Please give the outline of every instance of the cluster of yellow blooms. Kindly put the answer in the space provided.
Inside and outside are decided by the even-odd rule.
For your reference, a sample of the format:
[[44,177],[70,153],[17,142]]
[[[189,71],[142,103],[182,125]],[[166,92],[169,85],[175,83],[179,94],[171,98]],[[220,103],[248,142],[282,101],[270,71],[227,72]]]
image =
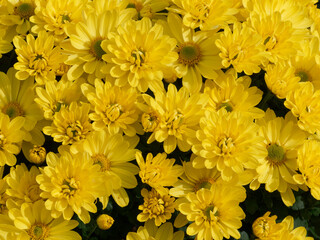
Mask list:
[[[320,200],[320,12],[315,0],[49,0],[0,0],[0,57],[14,49],[17,59],[13,67],[0,75],[0,239],[42,239],[78,240],[82,237],[73,230],[79,223],[72,219],[76,214],[83,223],[90,223],[90,213],[97,212],[96,200],[106,209],[110,197],[121,207],[127,206],[130,200],[126,190],[136,188],[138,184],[137,177],[150,188],[141,189],[143,199],[137,219],[146,224],[127,234],[127,240],[183,240],[185,232],[174,230],[171,220],[177,229],[187,225],[186,234],[201,240],[219,240],[232,237],[238,239],[245,214],[239,204],[246,199],[245,185],[256,191],[262,184],[268,192],[278,191],[285,206],[292,206],[295,202],[293,191],[308,190],[315,199]],[[259,239],[310,240],[304,228],[293,229],[293,219],[288,217],[278,224],[268,213],[253,224],[253,231]],[[257,107],[264,93],[252,84],[250,76],[265,70],[264,80],[269,90],[279,98],[290,111],[283,117],[278,117],[271,108],[264,111]],[[147,144],[159,142],[165,151],[155,154],[142,152],[136,147],[144,133],[148,137]],[[192,152],[190,161],[180,163],[168,155],[175,151]],[[45,135],[60,144],[57,153],[49,152],[43,147]],[[24,163],[17,164],[17,155],[21,150],[26,159],[34,164],[29,170]],[[109,228],[114,221],[111,217],[99,219],[100,225]],[[9,174],[3,174],[5,165],[11,166]],[[174,211],[180,211],[176,218],[172,219]]]

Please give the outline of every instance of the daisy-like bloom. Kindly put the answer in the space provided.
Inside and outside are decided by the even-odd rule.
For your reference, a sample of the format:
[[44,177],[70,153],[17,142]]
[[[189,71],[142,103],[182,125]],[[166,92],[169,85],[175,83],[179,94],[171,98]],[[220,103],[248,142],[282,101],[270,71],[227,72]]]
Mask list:
[[6,164],[10,166],[12,166],[16,164],[16,159],[17,161],[15,154],[19,153],[21,149],[21,144],[25,133],[21,130],[24,124],[24,119],[21,117],[17,117],[10,121],[9,117],[6,115],[2,113],[0,113],[0,167],[5,165]]
[[90,104],[84,103],[80,106],[76,102],[72,102],[69,106],[60,108],[60,111],[55,114],[51,126],[45,126],[42,131],[47,135],[53,136],[54,141],[58,142],[62,142],[63,145],[73,144],[74,142],[79,141],[86,138],[87,135],[92,131],[92,127],[89,118]]
[[106,130],[94,131],[83,141],[71,146],[71,152],[74,154],[81,153],[85,153],[89,155],[94,163],[101,166],[100,170],[103,174],[105,179],[104,184],[106,192],[103,196],[99,197],[100,202],[103,204],[103,208],[106,208],[108,203],[109,197],[111,195],[117,204],[122,207],[128,206],[129,198],[124,188],[133,189],[138,185],[135,175],[139,173],[139,169],[137,166],[129,162],[135,159],[135,154],[137,150],[135,148],[139,141],[138,136],[130,137],[124,136],[121,134],[111,134]]
[[280,58],[286,60],[297,53],[297,50],[300,46],[300,42],[309,37],[309,33],[307,29],[293,29],[291,21],[285,21],[281,20],[281,16],[280,12],[276,12],[271,15],[264,16],[254,12],[252,12],[248,21],[250,26],[262,37],[264,46],[266,51],[270,53],[269,60],[275,64]]
[[201,168],[205,167],[209,169],[216,167],[221,173],[222,179],[226,181],[236,180],[236,182],[240,179],[242,174],[248,175],[251,169],[255,169],[258,165],[258,159],[267,157],[267,150],[263,146],[263,138],[257,134],[259,129],[251,117],[242,116],[239,112],[234,112],[228,113],[225,109],[221,109],[217,112],[207,110],[204,117],[200,119],[200,130],[198,130],[196,134],[197,140],[192,138],[193,143],[192,150],[197,156],[193,161],[193,166],[196,168]]
[[302,174],[297,174],[293,176],[294,180],[299,184],[306,184],[310,188],[311,194],[315,199],[320,200],[320,154],[319,152],[320,142],[316,140],[306,140],[303,145],[298,151],[298,159],[297,159],[299,170]]
[[196,235],[196,240],[209,240],[213,239],[218,240],[225,238],[229,239],[231,236],[237,239],[241,238],[238,230],[242,225],[241,220],[245,218],[245,214],[239,205],[240,202],[244,201],[246,197],[246,193],[244,188],[239,186],[237,187],[226,184],[215,184],[209,189],[202,188],[195,193],[189,193],[186,198],[187,198],[188,202],[180,204],[179,207],[180,212],[187,216],[187,219],[192,222],[187,228],[186,233],[191,236]]
[[128,8],[132,8],[136,10],[136,14],[135,18],[140,19],[144,17],[149,17],[147,18],[154,19],[165,18],[166,13],[162,13],[169,5],[170,0],[129,0],[129,2],[127,6]]
[[[101,57],[111,65],[110,73],[112,77],[116,78],[115,84],[119,86],[124,86],[129,84],[131,87],[135,87],[140,91],[145,93],[149,87],[153,91],[162,91],[163,86],[162,82],[163,74],[162,69],[173,64],[178,57],[177,53],[173,51],[176,45],[176,41],[175,39],[163,34],[163,27],[157,23],[153,25],[151,20],[148,18],[144,18],[139,21],[129,20],[123,25],[118,27],[117,32],[110,33],[111,42],[103,41],[101,45],[103,52],[109,52]],[[109,69],[102,69],[103,72],[107,73]]]
[[301,129],[313,134],[318,131],[320,131],[320,90],[315,91],[312,82],[301,82],[296,89],[292,91],[287,95],[286,100],[283,104],[289,109],[290,109],[294,116],[298,117],[298,125]]
[[17,70],[16,77],[20,80],[25,80],[30,77],[34,77],[34,78],[38,84],[43,85],[46,81],[55,80],[55,71],[59,68],[60,64],[64,61],[65,57],[61,53],[60,47],[54,47],[54,37],[46,32],[44,31],[40,31],[36,40],[32,34],[27,34],[26,41],[20,36],[14,37],[13,41],[17,55],[18,62],[14,64],[14,68]]
[[275,64],[270,64],[266,67],[266,71],[264,79],[265,79],[266,84],[269,89],[273,93],[280,99],[284,99],[290,91],[293,91],[298,85],[296,84],[300,81],[300,77],[295,74],[296,69],[294,67],[290,66],[287,61],[279,61]]
[[142,210],[142,212],[138,214],[137,219],[141,222],[145,222],[150,219],[155,221],[155,225],[159,227],[162,223],[164,223],[169,219],[170,219],[172,214],[175,210],[176,205],[175,200],[176,199],[167,194],[169,193],[163,194],[158,193],[155,189],[151,189],[151,191],[146,190],[148,189],[143,188],[141,191],[141,194],[144,199],[144,203],[137,208],[140,210]]
[[209,97],[208,104],[206,105],[206,109],[211,109],[212,111],[216,111],[222,108],[226,109],[228,113],[229,112],[239,112],[243,115],[250,116],[254,118],[260,118],[264,116],[264,111],[255,107],[262,99],[262,92],[256,87],[250,87],[251,81],[249,77],[246,78],[242,81],[237,78],[236,73],[232,75],[233,70],[228,70],[228,73],[219,72],[219,75],[214,84],[208,80],[206,82],[207,87],[203,90]]
[[154,116],[159,116],[160,120],[151,120],[154,121],[160,121],[153,131],[147,142],[149,144],[155,140],[159,142],[163,142],[163,146],[166,153],[170,153],[174,151],[178,145],[180,150],[185,152],[191,149],[191,145],[185,139],[195,136],[195,132],[198,128],[199,120],[203,113],[203,103],[201,93],[192,94],[190,97],[190,94],[185,87],[180,88],[178,92],[176,88],[173,84],[169,84],[167,92],[158,92],[153,99],[150,95],[144,94],[143,97],[149,107],[155,112]]
[[172,224],[173,223],[167,222],[163,224],[158,228],[155,224],[153,220],[148,220],[145,224],[144,226],[140,226],[137,231],[138,232],[129,232],[126,237],[126,240],[147,240],[151,239],[164,240],[183,240],[184,238],[184,232],[180,231],[174,232]]
[[157,191],[161,194],[165,194],[166,190],[163,186],[171,186],[178,181],[178,177],[183,173],[183,168],[179,165],[174,165],[176,159],[168,159],[166,153],[158,153],[154,158],[152,153],[148,153],[145,161],[141,153],[142,152],[136,152],[136,160],[139,166],[140,170],[139,175],[143,183],[146,183]]
[[215,40],[216,45],[220,50],[222,52],[218,55],[222,58],[222,65],[227,69],[231,64],[235,70],[239,73],[243,71],[247,75],[252,75],[253,73],[257,73],[261,71],[260,65],[264,65],[268,60],[269,53],[265,52],[265,48],[262,41],[262,37],[249,26],[245,23],[237,22],[233,24],[233,29],[231,30],[229,26],[225,28],[223,34],[221,34],[220,39]]
[[177,6],[171,6],[168,10],[181,14],[183,17],[183,24],[188,27],[195,29],[199,27],[202,30],[216,30],[227,25],[228,22],[232,22],[237,19],[233,16],[239,11],[233,7],[232,1],[214,0],[171,0]]
[[8,230],[11,232],[13,231],[17,233],[13,239],[24,240],[30,239],[53,240],[57,239],[74,240],[81,240],[81,236],[73,230],[79,223],[75,220],[65,220],[61,217],[55,219],[51,217],[50,213],[45,206],[44,201],[40,200],[32,204],[25,203],[19,208],[10,209],[9,216],[13,222],[11,222],[12,226],[8,221],[4,227],[4,231]]
[[[275,116],[275,113],[271,109],[267,109],[265,118],[257,120],[258,125],[260,125],[260,135],[264,137],[264,146],[268,152],[268,156],[259,159],[259,165],[256,169],[258,175],[256,180],[251,183],[250,187],[255,190],[259,187],[261,183],[264,183],[267,191],[272,192],[276,190],[280,192],[282,199],[286,206],[293,206],[295,199],[292,189],[298,192],[300,186],[294,181],[293,177],[297,172],[298,168],[297,161],[297,150],[303,143],[306,136],[304,132],[297,126],[296,120],[290,112],[286,115],[285,119]],[[305,187],[301,186],[301,188],[305,189]]]
[[94,121],[92,125],[95,130],[100,130],[107,128],[111,134],[120,133],[124,133],[129,136],[134,136],[136,133],[143,134],[142,128],[138,121],[140,113],[140,110],[137,105],[139,95],[135,88],[121,88],[117,86],[113,86],[110,82],[103,83],[102,80],[96,79],[94,86],[87,84],[82,84],[81,88],[84,95],[88,100],[95,111],[89,115],[90,119]]
[[31,26],[30,21],[30,17],[34,15],[34,11],[36,6],[35,0],[6,0],[3,6],[4,6],[0,14],[0,24],[7,27],[6,32],[7,38],[12,41],[13,36],[19,34],[24,35],[30,30]]
[[83,18],[81,14],[87,2],[82,0],[60,1],[49,0],[44,2],[37,2],[37,5],[34,11],[36,13],[30,18],[30,22],[35,24],[31,29],[34,33],[38,34],[40,31],[45,30],[49,32],[49,34],[54,36],[55,42],[60,42],[66,38],[66,34],[64,29],[67,25],[71,23],[75,23],[79,22]]
[[252,225],[252,229],[254,234],[258,239],[259,240],[278,240],[285,226],[281,224],[276,223],[277,216],[275,215],[274,215],[270,217],[270,213],[268,210],[263,216],[258,218],[254,221]]
[[36,93],[38,97],[33,100],[39,105],[39,106],[43,111],[44,118],[48,120],[53,120],[55,113],[60,111],[63,106],[69,106],[72,102],[76,102],[80,101],[82,96],[80,86],[85,80],[83,79],[78,79],[72,82],[65,80],[55,81],[57,80],[46,82],[44,86],[36,87]]
[[39,185],[36,181],[36,176],[40,174],[39,170],[36,166],[32,166],[29,171],[24,163],[16,166],[10,169],[10,173],[6,176],[6,180],[8,185],[8,189],[6,191],[7,195],[10,196],[7,203],[8,208],[14,208],[12,207],[20,208],[23,203],[34,203],[40,199],[40,190]]
[[106,63],[101,57],[106,54],[106,50],[101,48],[101,42],[106,39],[108,39],[108,35],[110,31],[114,31],[117,26],[122,22],[124,22],[131,18],[131,15],[125,11],[115,10],[113,11],[108,11],[101,14],[94,12],[87,12],[81,21],[75,24],[69,24],[65,29],[68,39],[60,44],[69,58],[65,62],[65,64],[72,65],[67,74],[69,80],[73,80],[77,79],[85,73],[95,80],[96,77],[101,78],[105,76],[100,71],[101,68],[106,67]]
[[107,214],[102,214],[97,218],[96,222],[98,226],[101,230],[107,230],[113,225],[114,221],[114,219],[110,216]]
[[1,112],[9,116],[10,119],[13,119],[17,117],[22,117],[25,119],[23,128],[27,131],[33,130],[36,125],[38,121],[42,119],[42,112],[34,101],[34,93],[32,88],[34,83],[32,79],[28,79],[24,81],[19,81],[15,76],[17,71],[12,68],[10,68],[7,73],[7,74],[0,72],[0,112]]
[[72,155],[66,151],[62,151],[59,156],[51,152],[47,156],[46,161],[48,166],[47,166],[42,169],[40,167],[41,174],[36,177],[36,181],[40,184],[41,193],[40,196],[45,199],[45,205],[47,209],[51,211],[51,216],[57,218],[62,215],[65,220],[70,220],[74,213],[76,213],[82,222],[87,223],[91,222],[89,212],[95,213],[97,210],[95,203],[95,201],[98,197],[103,196],[105,192],[104,187],[104,176],[100,170],[100,166],[94,163],[87,154]]
[[217,77],[216,71],[222,67],[221,63],[221,59],[218,55],[219,51],[214,43],[219,35],[217,34],[210,34],[200,31],[195,32],[193,29],[187,28],[182,24],[182,19],[177,14],[169,13],[168,18],[168,25],[171,31],[171,34],[177,39],[178,43],[176,50],[179,55],[179,57],[174,67],[178,78],[182,78],[183,85],[192,93],[199,92],[202,85],[202,77],[213,79]]

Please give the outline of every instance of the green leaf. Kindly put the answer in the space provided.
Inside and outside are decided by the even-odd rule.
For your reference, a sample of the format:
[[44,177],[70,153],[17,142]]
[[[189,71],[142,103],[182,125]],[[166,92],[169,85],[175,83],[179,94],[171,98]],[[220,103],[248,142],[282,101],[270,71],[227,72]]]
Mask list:
[[244,231],[243,231],[239,234],[241,234],[241,236],[240,240],[249,240],[249,235]]
[[296,211],[304,209],[305,207],[304,203],[301,196],[297,196],[296,198],[296,202],[293,204],[292,209]]

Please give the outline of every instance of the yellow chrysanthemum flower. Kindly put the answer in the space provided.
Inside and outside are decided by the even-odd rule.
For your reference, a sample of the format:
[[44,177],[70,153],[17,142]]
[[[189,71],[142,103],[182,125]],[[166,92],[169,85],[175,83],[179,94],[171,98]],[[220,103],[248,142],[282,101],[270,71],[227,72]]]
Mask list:
[[[159,142],[163,142],[163,146],[166,153],[170,153],[174,151],[178,145],[180,150],[185,152],[191,149],[191,145],[186,140],[187,138],[194,137],[195,132],[198,128],[199,120],[202,115],[203,103],[201,93],[190,94],[185,87],[180,88],[178,92],[174,84],[169,84],[167,93],[163,91],[155,93],[155,98],[153,98],[149,95],[145,94],[142,95],[147,104],[152,110],[144,107],[144,112],[150,115],[150,121],[154,122],[158,121],[158,125],[151,129],[152,133],[147,142],[149,144],[155,140]],[[144,128],[149,127],[148,121],[143,120],[142,124]],[[159,116],[158,120],[152,118]]]
[[202,86],[202,77],[213,79],[217,77],[216,71],[222,67],[221,63],[221,59],[218,55],[219,51],[215,46],[214,42],[218,38],[219,34],[209,34],[206,32],[198,31],[196,32],[192,29],[184,27],[182,23],[182,19],[177,15],[169,12],[167,22],[172,35],[177,39],[178,43],[176,50],[179,55],[178,59],[174,66],[178,78],[182,78],[183,87],[184,85],[190,92],[194,93],[199,92]]
[[42,131],[47,135],[53,136],[54,141],[58,142],[62,142],[63,145],[73,144],[75,142],[85,139],[88,134],[92,131],[92,127],[89,118],[90,105],[84,102],[80,107],[76,102],[72,102],[69,106],[60,108],[60,111],[55,114],[51,126],[45,126]]
[[240,179],[245,184],[249,183],[252,179],[246,178],[246,180],[242,179],[241,175],[250,176],[250,169],[255,169],[258,165],[258,159],[267,157],[267,150],[263,146],[263,138],[258,135],[258,126],[254,123],[252,118],[243,116],[238,112],[234,112],[228,113],[225,109],[221,109],[217,112],[207,110],[204,117],[200,119],[200,130],[198,130],[196,135],[197,139],[192,146],[192,150],[197,156],[193,161],[193,166],[196,168],[201,168],[205,167],[209,169],[216,167],[221,173],[222,179],[226,181],[231,181],[233,178],[237,183]]
[[59,156],[51,152],[47,156],[46,161],[48,166],[47,166],[40,170],[41,174],[36,177],[36,181],[40,184],[41,193],[40,196],[45,199],[45,205],[47,209],[51,211],[51,216],[57,218],[62,215],[65,220],[70,220],[75,212],[83,223],[89,223],[90,219],[89,211],[95,213],[97,210],[95,203],[96,199],[104,195],[105,194],[104,181],[104,174],[100,171],[100,167],[98,164],[94,164],[88,155],[84,154],[72,155],[68,152],[62,151]]
[[249,75],[260,72],[261,68],[261,65],[265,65],[268,61],[269,54],[264,51],[264,46],[262,41],[262,37],[256,32],[245,22],[243,23],[237,22],[233,24],[233,29],[231,30],[229,26],[225,28],[219,39],[215,42],[217,46],[221,51],[219,55],[222,59],[222,65],[227,69],[231,64],[238,73],[244,71],[245,74]]
[[184,238],[184,232],[181,231],[173,232],[174,230],[172,224],[168,222],[163,224],[158,228],[155,224],[153,220],[148,220],[145,224],[144,226],[140,226],[137,230],[137,232],[129,232],[126,237],[126,240],[147,240],[151,239],[164,240],[183,240]]
[[100,214],[96,220],[97,226],[100,228],[98,229],[104,230],[108,230],[113,225],[114,221],[114,219],[110,216],[107,214],[101,214],[101,216]]
[[241,220],[245,218],[245,214],[239,205],[240,202],[244,201],[246,197],[246,193],[244,188],[239,186],[237,187],[226,184],[215,184],[209,189],[202,188],[195,193],[188,193],[187,198],[188,202],[180,204],[179,207],[180,212],[187,216],[187,219],[192,222],[187,228],[186,233],[191,236],[196,235],[196,240],[221,240],[224,238],[229,238],[231,236],[237,239],[241,238],[238,230],[242,225]]
[[222,27],[226,26],[229,23],[237,19],[233,16],[239,11],[233,7],[232,1],[212,0],[171,0],[177,6],[170,6],[169,11],[177,12],[183,16],[183,24],[194,29],[198,28],[198,27],[202,30],[217,30]]
[[113,33],[110,33],[111,42],[107,41],[103,41],[101,45],[103,52],[110,52],[110,54],[105,54],[101,57],[111,65],[111,69],[102,69],[103,72],[110,73],[112,77],[116,78],[115,85],[120,86],[124,86],[128,84],[132,87],[137,87],[139,91],[144,92],[149,88],[153,91],[161,91],[162,89],[163,67],[172,66],[173,62],[178,59],[178,54],[173,51],[176,45],[176,41],[175,39],[163,34],[163,27],[157,23],[153,25],[151,20],[148,18],[144,18],[139,21],[129,20],[123,25],[118,27],[117,32]]
[[136,160],[139,166],[140,170],[139,175],[142,182],[147,184],[153,188],[161,194],[165,194],[166,192],[165,186],[171,186],[178,181],[178,177],[183,173],[183,168],[179,165],[174,165],[175,159],[168,159],[166,153],[158,153],[154,158],[152,153],[148,153],[145,161],[141,153],[142,152],[136,152]]
[[219,72],[218,78],[214,81],[214,85],[210,80],[207,79],[204,91],[209,97],[208,103],[205,108],[212,111],[216,111],[223,108],[228,112],[239,112],[243,115],[250,116],[254,118],[260,118],[264,116],[264,111],[255,107],[262,99],[262,92],[256,87],[250,87],[251,81],[249,77],[241,80],[237,79],[237,75],[232,69],[225,72],[227,73]]
[[175,202],[175,198],[174,198],[167,194],[169,193],[163,194],[158,193],[155,189],[151,189],[151,191],[146,190],[148,189],[143,188],[141,191],[141,194],[144,199],[144,203],[137,208],[140,210],[142,210],[142,212],[138,214],[137,219],[141,222],[145,222],[150,219],[154,221],[156,226],[160,226],[161,224],[166,222],[169,218],[170,219],[172,214],[175,210],[176,205]]
[[294,116],[298,117],[298,125],[301,129],[313,134],[320,131],[320,90],[315,91],[312,82],[301,82],[296,89],[288,93],[285,103],[283,104],[289,109],[290,109]]
[[278,240],[285,226],[281,224],[276,223],[277,216],[275,215],[274,215],[270,217],[270,213],[268,210],[263,216],[258,218],[254,221],[252,225],[252,229],[254,234],[257,238],[257,240]]
[[10,166],[12,166],[16,164],[16,159],[17,161],[15,154],[19,153],[21,149],[21,144],[24,137],[25,133],[21,130],[24,124],[24,118],[20,117],[17,117],[10,121],[9,117],[6,115],[2,113],[0,113],[0,166],[4,166],[6,164]]
[[166,13],[162,12],[169,6],[169,0],[129,0],[128,3],[127,8],[132,8],[136,10],[136,14],[135,19],[140,19],[144,17],[147,17],[153,20],[161,19],[165,19]]
[[38,34],[40,31],[44,30],[48,31],[50,35],[53,35],[56,43],[60,42],[66,38],[67,36],[64,29],[67,25],[76,23],[82,20],[82,12],[84,8],[88,1],[79,0],[57,1],[56,0],[42,1],[37,0],[37,5],[34,11],[36,13],[30,18],[30,22],[35,24],[31,29],[34,33]]
[[264,78],[267,86],[279,99],[284,99],[290,91],[292,91],[298,86],[297,84],[300,80],[299,76],[296,75],[295,71],[296,71],[294,67],[290,66],[287,61],[279,61],[275,64],[268,64]]
[[57,80],[46,82],[44,86],[36,87],[36,93],[38,97],[33,100],[39,105],[39,106],[43,111],[44,118],[48,120],[53,120],[55,113],[60,111],[63,106],[69,106],[72,102],[76,102],[80,101],[82,96],[80,86],[86,80],[82,79],[78,79],[72,82],[65,80],[55,81]]
[[8,185],[6,192],[6,194],[11,197],[7,200],[7,205],[9,209],[14,208],[20,208],[23,203],[34,203],[41,199],[40,194],[40,190],[39,185],[36,181],[36,176],[40,174],[40,172],[38,168],[33,165],[29,171],[24,163],[16,166],[10,169],[10,173],[6,176],[6,180]]
[[33,145],[33,147],[30,147],[28,152],[26,153],[28,154],[24,153],[24,154],[28,161],[34,164],[41,164],[45,161],[46,157],[46,153],[47,153],[45,148],[38,145]]
[[59,68],[61,63],[65,60],[65,57],[61,54],[61,50],[59,46],[54,47],[54,39],[52,35],[50,36],[46,31],[40,31],[36,40],[32,34],[27,34],[26,41],[20,36],[14,37],[13,41],[17,55],[18,62],[14,64],[14,68],[19,71],[16,73],[16,77],[20,80],[25,80],[30,77],[34,77],[34,78],[38,84],[43,85],[47,81],[54,80],[56,75],[55,76],[55,71]]
[[133,189],[138,185],[135,175],[139,172],[139,168],[137,166],[129,162],[135,159],[135,154],[137,150],[135,148],[138,143],[139,139],[137,136],[133,137],[122,136],[122,134],[111,134],[106,130],[94,131],[83,141],[71,146],[71,152],[75,154],[78,153],[86,153],[90,156],[94,163],[101,166],[100,171],[104,174],[106,193],[98,199],[103,203],[103,208],[106,208],[108,203],[109,197],[111,195],[117,204],[122,207],[128,206],[129,198],[124,188]]
[[306,140],[303,145],[298,151],[298,156],[297,160],[300,173],[302,174],[297,174],[293,176],[294,180],[299,184],[306,184],[310,189],[312,196],[318,200],[320,200],[320,154],[319,152],[320,142],[316,140]]
[[275,113],[271,109],[267,109],[265,118],[257,120],[258,125],[260,125],[260,135],[264,137],[264,146],[268,152],[268,156],[259,159],[259,165],[256,169],[257,173],[257,179],[250,184],[250,187],[255,190],[260,187],[260,183],[264,183],[267,191],[272,192],[276,190],[280,192],[282,200],[286,206],[293,206],[295,199],[292,189],[298,191],[300,187],[305,189],[305,187],[297,185],[293,178],[294,174],[297,174],[298,167],[297,162],[297,150],[303,143],[306,136],[304,132],[298,127],[295,119],[290,112],[286,115],[285,119],[275,116]]
[[140,113],[140,110],[137,105],[139,95],[135,88],[122,88],[115,86],[108,82],[103,83],[102,80],[96,79],[94,86],[87,84],[83,84],[81,88],[84,95],[88,100],[95,111],[89,115],[90,119],[94,121],[92,125],[95,130],[101,130],[105,128],[112,134],[119,133],[123,133],[129,136],[133,136],[138,133],[143,134],[142,128],[138,121]]
[[47,240],[61,239],[68,240],[81,240],[81,236],[76,232],[71,230],[78,226],[78,222],[75,220],[65,220],[61,217],[56,219],[52,218],[49,211],[47,210],[43,201],[39,200],[33,204],[29,204],[25,203],[19,208],[10,209],[9,216],[13,222],[11,223],[12,225],[10,227],[10,222],[7,222],[4,227],[4,231],[9,231],[9,233],[16,232],[15,238],[7,238],[13,240],[13,239],[22,240],[36,239]]
[[294,240],[314,240],[314,238],[312,237],[307,237],[307,231],[305,227],[301,226],[294,229],[294,221],[293,217],[289,216],[288,216],[280,223],[284,225],[286,229],[281,233],[278,239],[281,240],[289,240],[287,239]]

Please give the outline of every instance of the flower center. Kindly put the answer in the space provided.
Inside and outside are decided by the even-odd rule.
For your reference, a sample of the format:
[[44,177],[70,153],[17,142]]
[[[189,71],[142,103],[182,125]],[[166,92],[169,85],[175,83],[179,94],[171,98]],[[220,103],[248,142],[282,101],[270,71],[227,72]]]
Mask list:
[[79,188],[80,183],[75,178],[71,178],[69,179],[65,179],[62,184],[61,188],[61,192],[66,198],[74,196]]
[[260,238],[267,237],[269,235],[270,227],[269,222],[265,219],[259,219],[255,224],[254,222],[255,227],[253,227],[253,229],[254,235]]
[[68,71],[71,67],[71,65],[68,65],[64,63],[60,63],[60,65],[58,69],[56,69],[56,74],[57,76],[61,76],[66,73],[68,72]]
[[142,125],[145,132],[153,132],[156,128],[158,126],[159,120],[155,113],[143,113],[141,119]]
[[232,112],[233,108],[231,103],[229,102],[231,101],[226,101],[228,102],[223,102],[218,105],[217,109],[225,108],[227,112]]
[[28,20],[33,14],[34,16],[34,8],[31,4],[27,3],[23,3],[19,5],[14,8],[14,13],[15,15],[19,15],[22,18]]
[[9,116],[10,119],[12,119],[18,116],[23,116],[24,112],[20,105],[18,103],[14,102],[11,102],[9,103],[3,107],[2,112]]
[[27,232],[30,237],[30,240],[44,240],[48,237],[49,233],[49,230],[47,226],[41,223],[37,223],[33,225],[32,225],[30,229]]
[[123,112],[122,110],[122,106],[121,105],[117,103],[118,104],[113,104],[109,105],[106,109],[106,117],[112,122],[116,121],[120,116]]
[[0,128],[0,149],[2,149],[5,144],[6,144],[7,140],[5,137],[5,136],[1,130]]
[[131,63],[132,63],[136,65],[137,67],[141,67],[142,65],[145,61],[145,52],[142,50],[138,49],[131,51],[131,58],[132,56]]
[[31,202],[35,202],[40,199],[41,199],[40,195],[41,191],[38,184],[34,184],[30,186],[29,187],[27,193],[28,191],[28,197]]
[[203,188],[208,189],[210,189],[212,185],[212,183],[213,185],[215,181],[211,178],[207,178],[209,179],[203,179],[196,183],[194,187],[194,192],[196,192],[201,189]]
[[269,36],[265,39],[264,44],[265,45],[267,50],[270,50],[274,48],[277,43],[277,40],[275,36]]
[[162,169],[158,166],[154,166],[153,167],[152,162],[148,166],[142,169],[141,170],[139,173],[140,178],[143,183],[155,183],[161,178],[162,174]]
[[197,44],[190,42],[191,43],[186,43],[181,45],[178,49],[177,51],[179,55],[178,61],[183,64],[186,65],[192,66],[200,61],[202,55],[201,54],[199,46]]
[[101,39],[94,41],[91,47],[91,52],[96,58],[100,60],[105,53],[106,55],[106,52],[102,49],[101,45],[102,39]]
[[149,198],[145,203],[145,204],[149,210],[149,212],[156,215],[160,215],[164,213],[165,211],[165,203],[163,199],[155,197],[151,197],[153,198]]
[[61,14],[61,23],[64,24],[68,22],[70,22],[71,19],[70,18],[68,15],[63,14],[62,16]]
[[220,154],[227,155],[231,155],[235,148],[235,146],[232,138],[228,137],[224,137],[219,141],[218,146],[220,149]]
[[204,215],[208,220],[209,221],[217,222],[218,220],[219,215],[218,208],[212,205],[210,205],[203,211]]
[[171,135],[175,135],[176,131],[182,126],[184,118],[184,115],[178,111],[176,110],[174,110],[174,111],[170,113],[166,113],[166,127],[168,130],[168,134]]
[[277,164],[281,163],[285,158],[285,153],[284,148],[276,144],[272,144],[267,147],[268,155],[268,159],[271,160],[272,163]]
[[136,12],[140,12],[140,11],[143,7],[143,5],[141,1],[137,0],[130,0],[130,2],[127,6],[127,8],[134,8],[138,11]]
[[48,65],[49,65],[48,62],[47,57],[42,54],[33,54],[29,61],[29,65],[30,69],[36,70],[35,71],[34,76],[37,73],[39,73],[47,69]]
[[90,157],[93,159],[94,163],[99,164],[101,167],[101,171],[104,172],[109,171],[111,167],[111,163],[108,159],[104,154],[97,154]]
[[78,120],[74,122],[69,124],[66,129],[66,133],[69,138],[74,140],[77,141],[78,141],[84,138],[86,134],[87,134],[89,130],[83,126],[79,120]]
[[295,75],[299,77],[300,77],[300,82],[307,82],[309,80],[309,76],[308,75],[305,71],[300,71],[295,74]]
[[36,164],[40,164],[44,162],[46,156],[46,152],[45,148],[40,146],[34,145],[34,147],[33,148],[29,150],[29,156],[31,161]]

